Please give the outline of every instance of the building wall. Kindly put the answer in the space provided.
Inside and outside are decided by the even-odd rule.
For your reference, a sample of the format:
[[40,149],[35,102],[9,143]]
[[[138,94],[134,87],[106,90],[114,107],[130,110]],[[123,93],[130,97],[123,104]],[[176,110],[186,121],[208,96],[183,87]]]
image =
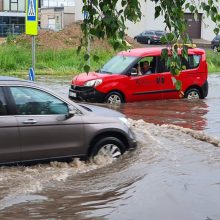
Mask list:
[[75,0],[41,0],[41,7],[43,8],[58,7],[71,7],[75,6]]
[[3,0],[0,0],[0,11],[4,10],[3,9]]
[[85,18],[84,17],[82,10],[83,6],[83,1],[81,0],[75,0],[75,20],[77,21],[81,21]]
[[[41,11],[40,16],[41,24],[41,28],[46,29],[51,28],[49,29],[59,30],[63,29],[66,26],[74,22],[75,20],[75,13],[74,15],[75,8],[73,7],[62,7],[58,8],[57,7],[53,8],[42,8]],[[54,23],[54,25],[52,24],[51,26],[51,23]]]
[[[49,29],[54,29],[59,30],[63,28],[63,11],[59,10],[60,11],[55,11],[54,8],[50,8],[48,9],[41,9],[41,17],[40,15],[41,23],[41,28],[46,29],[51,28]],[[51,25],[51,24],[54,19],[54,25],[56,26]]]

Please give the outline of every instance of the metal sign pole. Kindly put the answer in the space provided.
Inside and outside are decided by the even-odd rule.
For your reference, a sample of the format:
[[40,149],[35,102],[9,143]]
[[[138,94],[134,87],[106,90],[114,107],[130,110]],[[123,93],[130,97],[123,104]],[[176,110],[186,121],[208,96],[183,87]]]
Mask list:
[[34,81],[35,77],[35,73],[36,55],[36,47],[35,36],[39,35],[38,34],[38,0],[26,0],[26,9],[25,30],[26,34],[31,36],[32,40],[32,66],[29,70],[29,79]]
[[32,36],[32,67],[35,72],[35,68],[36,56],[36,49],[35,36]]
[[87,51],[89,56],[88,63],[89,67],[91,63],[90,59],[91,61],[90,57],[91,51],[91,47],[90,34],[88,34],[88,42]]

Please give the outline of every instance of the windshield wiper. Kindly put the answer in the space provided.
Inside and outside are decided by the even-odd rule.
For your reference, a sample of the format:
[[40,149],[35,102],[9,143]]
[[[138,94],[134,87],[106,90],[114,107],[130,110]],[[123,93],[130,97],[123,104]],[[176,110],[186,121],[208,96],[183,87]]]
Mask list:
[[103,73],[113,74],[111,73],[113,72],[103,70],[101,68],[100,72]]

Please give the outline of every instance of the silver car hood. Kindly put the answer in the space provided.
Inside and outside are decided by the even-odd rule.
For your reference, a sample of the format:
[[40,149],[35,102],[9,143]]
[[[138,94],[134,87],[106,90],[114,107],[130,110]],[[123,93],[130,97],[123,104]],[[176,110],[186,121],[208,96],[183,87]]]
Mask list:
[[125,117],[125,115],[119,112],[108,108],[95,105],[87,104],[77,104],[81,107],[85,109],[88,113],[95,114],[96,116],[113,117]]

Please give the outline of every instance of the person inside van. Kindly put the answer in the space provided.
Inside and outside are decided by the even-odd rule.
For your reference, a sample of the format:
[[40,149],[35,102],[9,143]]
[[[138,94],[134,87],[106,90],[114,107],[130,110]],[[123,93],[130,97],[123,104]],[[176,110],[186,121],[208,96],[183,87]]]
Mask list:
[[143,65],[141,68],[139,64],[138,66],[138,75],[142,75],[151,74],[152,72],[150,68],[149,62],[148,61],[144,61],[143,64]]

